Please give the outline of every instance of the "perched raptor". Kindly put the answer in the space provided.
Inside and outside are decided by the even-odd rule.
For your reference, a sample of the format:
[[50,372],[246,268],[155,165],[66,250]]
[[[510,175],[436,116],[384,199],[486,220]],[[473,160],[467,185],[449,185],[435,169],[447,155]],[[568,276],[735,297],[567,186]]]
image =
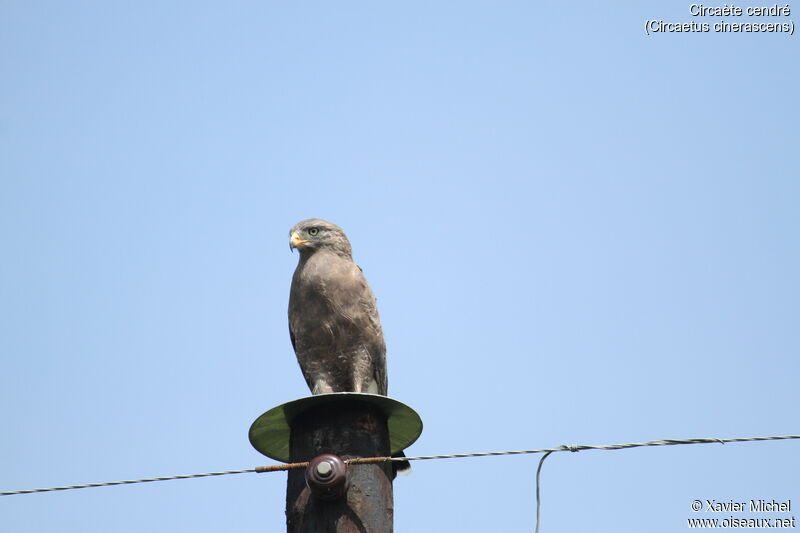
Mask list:
[[300,367],[312,394],[339,392],[359,392],[387,395],[386,349],[375,298],[360,268],[353,262],[350,242],[341,228],[329,222],[318,219],[309,219],[297,223],[290,231],[290,248],[299,250],[300,257],[292,281],[288,312],[290,336]]

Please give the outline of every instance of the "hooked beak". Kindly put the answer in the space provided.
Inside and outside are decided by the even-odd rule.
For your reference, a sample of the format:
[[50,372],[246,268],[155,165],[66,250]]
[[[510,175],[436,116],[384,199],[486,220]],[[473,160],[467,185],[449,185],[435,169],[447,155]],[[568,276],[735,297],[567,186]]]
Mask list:
[[296,248],[300,248],[301,247],[309,242],[308,240],[303,240],[298,233],[298,232],[294,231],[296,232],[292,232],[290,239],[290,251]]

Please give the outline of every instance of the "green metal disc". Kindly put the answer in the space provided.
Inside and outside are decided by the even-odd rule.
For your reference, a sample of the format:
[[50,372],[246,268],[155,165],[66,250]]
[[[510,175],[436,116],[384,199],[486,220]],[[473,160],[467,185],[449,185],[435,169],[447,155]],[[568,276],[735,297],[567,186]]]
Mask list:
[[392,455],[402,451],[416,441],[422,431],[423,425],[420,417],[411,407],[389,397],[374,394],[342,392],[342,393],[321,394],[303,398],[286,403],[271,409],[260,416],[254,421],[249,430],[249,439],[253,447],[263,455],[282,462],[289,462],[290,423],[298,415],[313,407],[338,401],[355,399],[379,406],[386,416]]

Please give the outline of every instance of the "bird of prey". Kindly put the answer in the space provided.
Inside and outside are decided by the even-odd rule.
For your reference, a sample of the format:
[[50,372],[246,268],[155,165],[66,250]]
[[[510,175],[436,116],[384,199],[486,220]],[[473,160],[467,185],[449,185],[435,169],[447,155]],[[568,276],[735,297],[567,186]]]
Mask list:
[[300,257],[292,280],[288,312],[291,341],[304,377],[313,394],[340,392],[357,392],[387,395],[386,349],[375,298],[360,267],[353,262],[351,245],[343,230],[335,224],[319,219],[308,219],[295,224],[290,231],[290,249],[298,249]]

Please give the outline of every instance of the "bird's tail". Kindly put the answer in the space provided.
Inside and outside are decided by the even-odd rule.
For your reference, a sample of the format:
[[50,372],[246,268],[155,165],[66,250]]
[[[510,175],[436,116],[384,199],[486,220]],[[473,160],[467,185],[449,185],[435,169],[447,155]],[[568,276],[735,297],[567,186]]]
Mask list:
[[[393,471],[395,478],[398,474],[402,475],[406,475],[410,474],[412,469],[409,461],[392,461],[392,465]],[[394,458],[405,457],[405,455],[402,451],[392,456]]]

